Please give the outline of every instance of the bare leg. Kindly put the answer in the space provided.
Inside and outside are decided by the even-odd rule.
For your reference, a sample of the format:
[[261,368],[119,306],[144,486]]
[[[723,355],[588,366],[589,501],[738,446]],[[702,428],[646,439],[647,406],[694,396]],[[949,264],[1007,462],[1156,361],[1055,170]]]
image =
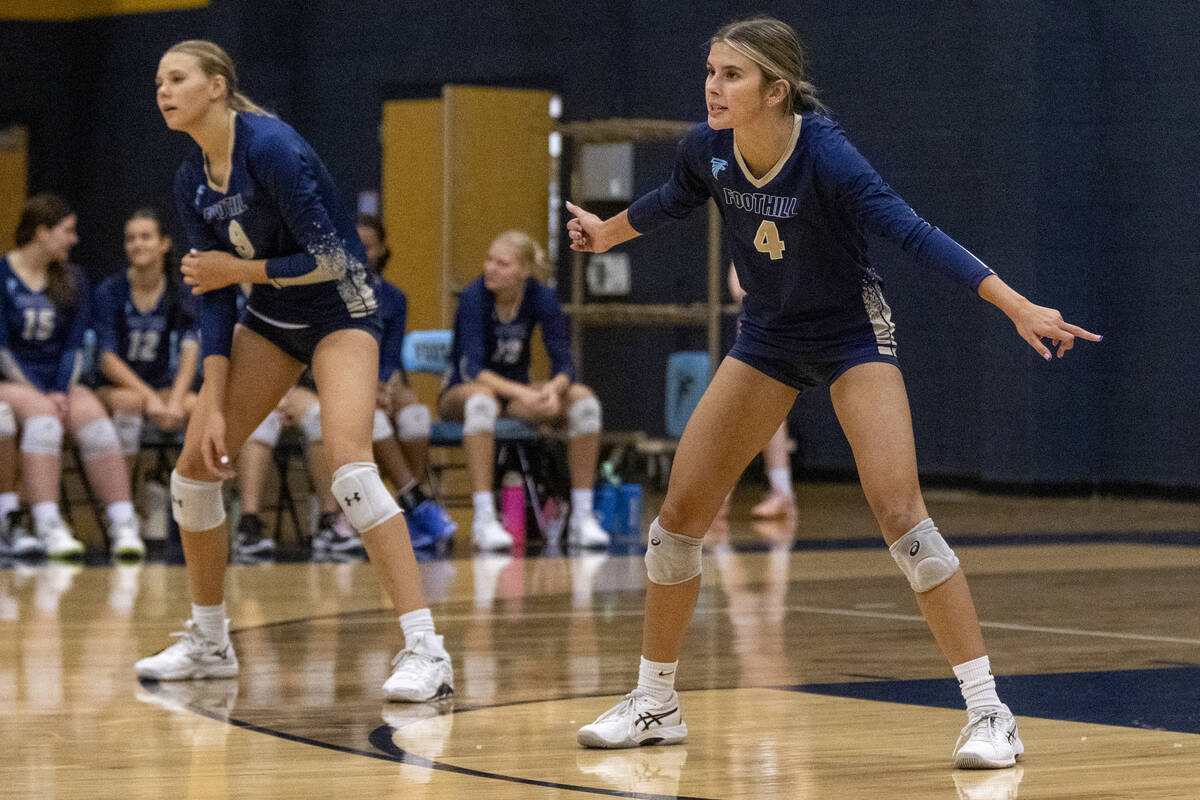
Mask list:
[[272,449],[265,443],[256,439],[248,439],[243,446],[238,458],[238,474],[237,479],[241,502],[241,514],[257,514],[261,512],[264,483],[270,467],[272,456]]
[[[666,498],[658,515],[661,526],[671,532],[701,538],[709,528],[723,500],[754,455],[759,452],[789,410],[797,394],[796,390],[767,376],[738,360],[725,358],[687,424],[674,459]],[[700,576],[681,584],[666,586],[647,581],[646,604],[643,637],[643,655],[651,661],[668,662],[676,660],[699,593]]]
[[[261,336],[239,325],[235,329],[226,390],[226,450],[234,459],[249,435],[300,376],[303,366]],[[181,531],[192,602],[207,607],[223,602],[224,577],[228,554],[228,536],[226,524],[206,531]],[[217,480],[205,467],[200,451],[198,427],[189,423],[183,450],[175,467],[182,477],[205,481]]]
[[[111,451],[93,457],[83,463],[85,474],[94,491],[105,504],[131,500],[130,480],[125,458],[118,447]],[[71,389],[69,397],[71,435],[75,436],[85,427],[106,417],[105,409],[95,394],[85,387],[77,385]]]
[[[568,441],[568,463],[572,489],[587,489],[592,487],[595,481],[599,449],[599,433],[589,433],[570,437]],[[567,398],[568,409],[574,403],[594,395],[589,388],[579,384],[574,384],[568,389]]]
[[[851,368],[831,385],[831,395],[837,416],[851,445],[864,491],[886,542],[890,545],[928,515],[920,490],[910,412],[901,373],[893,364],[867,363]],[[960,569],[947,581],[929,591],[916,594],[918,604],[941,651],[952,666],[983,656],[985,652],[982,634],[966,578]]]
[[[494,483],[495,442],[494,432],[475,432],[463,437],[463,448],[473,492],[492,491]],[[446,391],[441,400],[439,413],[444,419],[459,421],[463,419],[465,405],[469,398],[475,394],[486,393],[496,399],[494,394],[481,384],[471,383],[457,385]]]
[[[371,439],[379,349],[369,333],[358,330],[341,330],[331,334],[319,343],[313,359],[313,371],[321,401],[321,420],[326,454],[331,474],[345,464],[371,461]],[[423,590],[406,523],[403,514],[397,514],[381,524],[360,533],[377,576],[400,615],[426,606]],[[371,358],[363,357],[367,351],[375,355]]]
[[401,443],[393,437],[389,437],[373,442],[373,450],[376,461],[385,474],[389,477],[397,490],[403,490],[414,478],[414,474],[410,469]]

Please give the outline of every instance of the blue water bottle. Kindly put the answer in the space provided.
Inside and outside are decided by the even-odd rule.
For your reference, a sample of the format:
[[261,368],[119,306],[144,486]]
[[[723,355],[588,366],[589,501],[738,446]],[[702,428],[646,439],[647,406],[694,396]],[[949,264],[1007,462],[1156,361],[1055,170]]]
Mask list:
[[642,488],[640,484],[623,484],[620,488],[620,495],[621,523],[618,535],[624,538],[640,542],[642,526]]
[[620,501],[620,480],[615,477],[612,462],[604,462],[601,469],[603,477],[597,482],[594,495],[593,510],[595,517],[604,530],[614,535],[619,532],[622,521],[619,511]]

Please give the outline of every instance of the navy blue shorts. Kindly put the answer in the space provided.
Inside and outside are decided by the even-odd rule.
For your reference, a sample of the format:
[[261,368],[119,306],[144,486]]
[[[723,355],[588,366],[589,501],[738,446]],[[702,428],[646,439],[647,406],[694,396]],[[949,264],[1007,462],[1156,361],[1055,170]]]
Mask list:
[[349,319],[340,319],[324,323],[313,323],[301,328],[287,328],[273,323],[259,316],[247,308],[242,315],[240,323],[269,341],[289,356],[306,365],[311,365],[312,357],[319,342],[328,335],[338,330],[359,329],[370,333],[378,344],[382,335],[382,323],[377,313],[373,313],[365,317]]
[[847,370],[862,363],[879,362],[892,364],[899,368],[894,339],[889,336],[888,343],[882,344],[873,336],[854,337],[839,341],[817,342],[806,342],[803,346],[766,333],[749,325],[740,325],[736,341],[728,355],[802,393],[808,389],[831,384]]

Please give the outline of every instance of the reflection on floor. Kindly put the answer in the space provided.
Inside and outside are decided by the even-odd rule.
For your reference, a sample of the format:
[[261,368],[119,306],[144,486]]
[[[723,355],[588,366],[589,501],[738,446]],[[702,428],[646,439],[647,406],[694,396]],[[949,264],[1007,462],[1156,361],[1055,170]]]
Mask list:
[[633,686],[639,652],[644,571],[639,541],[627,540],[605,552],[537,552],[429,559],[421,567],[425,591],[456,661],[456,698],[438,705],[385,704],[379,692],[402,635],[366,563],[268,563],[230,568],[227,594],[242,671],[237,680],[138,684],[130,667],[138,657],[163,646],[189,613],[183,570],[158,563],[96,567],[15,564],[0,570],[0,692],[9,724],[0,727],[0,795],[27,797],[109,796],[268,797],[380,791],[424,798],[656,797],[853,797],[932,798],[1193,797],[1200,768],[1200,531],[1196,505],[1161,501],[1011,499],[943,493],[929,501],[969,575],[1002,694],[1019,716],[1029,755],[1019,769],[974,774],[950,770],[949,752],[964,718],[956,687],[853,486],[800,487],[798,515],[769,523],[749,519],[750,494],[735,503],[729,526],[715,528],[706,539],[703,590],[680,664],[678,687],[691,734],[683,746],[610,752],[579,749],[573,733]]

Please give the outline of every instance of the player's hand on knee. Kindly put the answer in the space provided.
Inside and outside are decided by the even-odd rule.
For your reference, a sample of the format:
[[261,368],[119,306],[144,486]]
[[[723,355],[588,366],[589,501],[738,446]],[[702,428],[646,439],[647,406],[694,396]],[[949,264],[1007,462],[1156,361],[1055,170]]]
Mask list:
[[225,443],[225,437],[226,431],[224,414],[219,412],[210,410],[205,413],[202,422],[200,442],[201,452],[205,466],[212,475],[222,479],[233,478],[236,474],[226,452]]

